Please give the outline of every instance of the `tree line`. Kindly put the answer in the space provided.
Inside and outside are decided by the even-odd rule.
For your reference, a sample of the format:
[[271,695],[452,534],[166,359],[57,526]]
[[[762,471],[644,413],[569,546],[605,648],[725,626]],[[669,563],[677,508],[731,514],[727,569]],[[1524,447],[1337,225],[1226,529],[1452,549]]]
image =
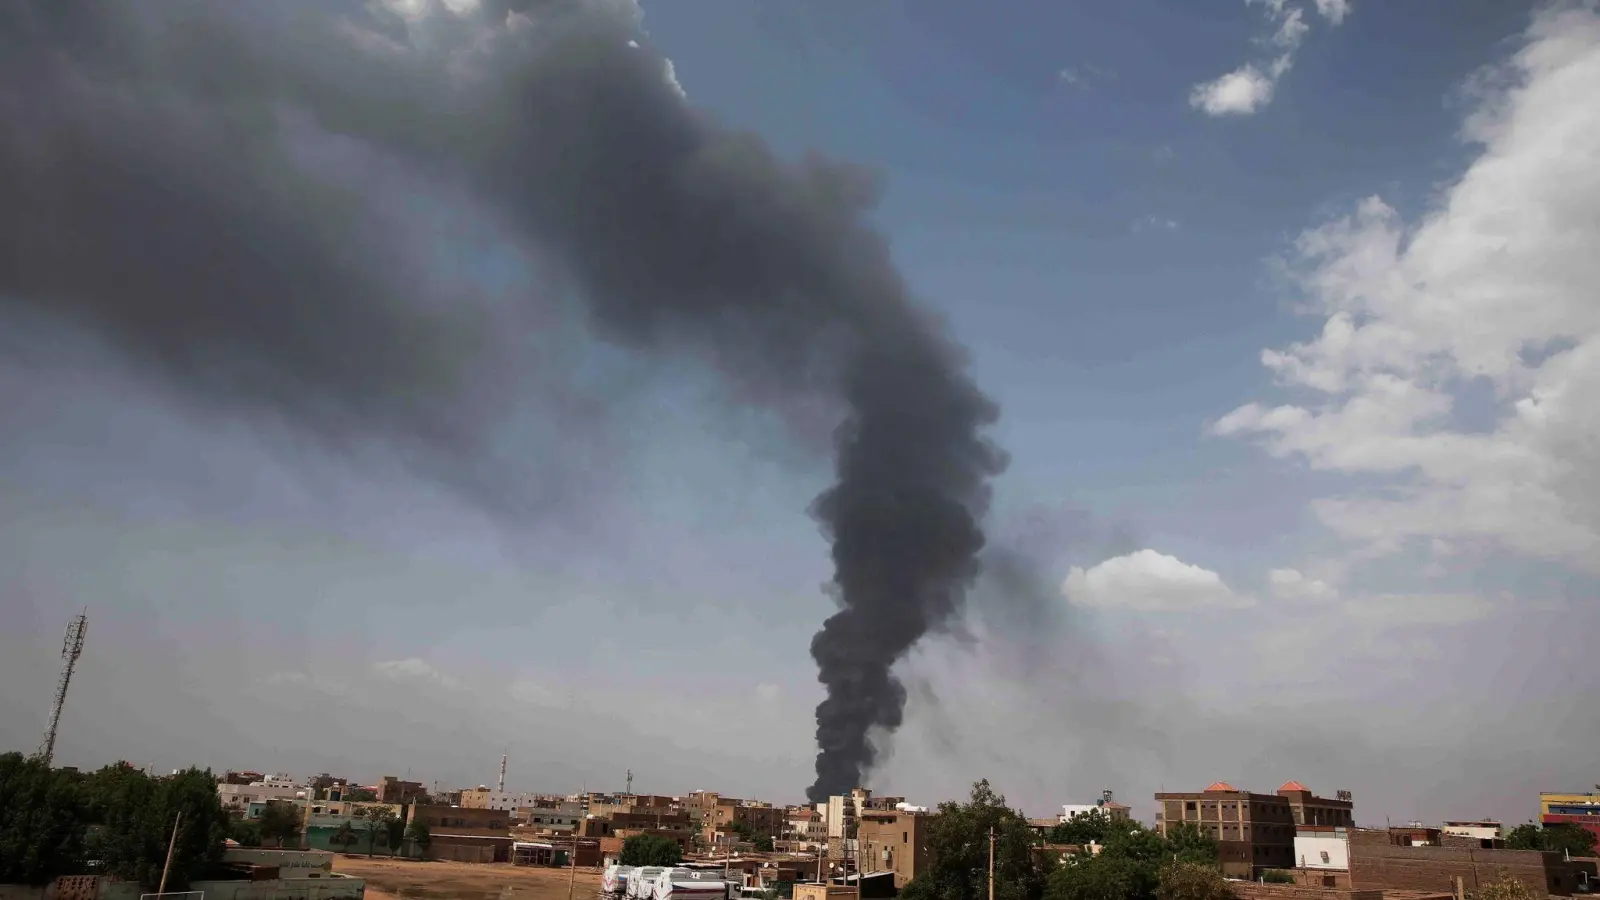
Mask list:
[[125,761],[89,773],[51,768],[40,759],[9,752],[0,756],[0,883],[44,884],[59,876],[95,872],[137,882],[152,891],[159,884],[173,828],[182,812],[167,880],[168,889],[180,890],[215,867],[221,858],[230,822],[218,796],[215,779],[210,771],[191,768],[167,777],[153,778]]
[[[166,777],[153,777],[124,761],[87,773],[51,768],[40,759],[13,752],[0,755],[0,883],[44,884],[60,876],[94,873],[134,881],[152,891],[159,885],[175,823],[179,823],[166,887],[181,891],[216,868],[229,838],[246,847],[296,846],[305,812],[294,803],[270,802],[254,822],[231,816],[221,803],[212,771],[190,768]],[[406,841],[423,850],[432,842],[428,827],[419,819],[408,824],[385,806],[365,807],[355,827],[346,821],[329,839],[347,852],[364,843],[370,856],[378,845],[397,853]]]
[[[929,823],[927,842],[930,864],[901,890],[903,900],[978,900],[987,896],[991,828],[994,838],[994,900],[1226,900],[1231,896],[1219,868],[1216,842],[1192,825],[1175,827],[1166,838],[1133,820],[1109,817],[1096,810],[1056,826],[1042,836],[984,780],[975,784],[967,802],[945,802],[938,807],[938,816]],[[1060,850],[1046,850],[1046,843],[1079,847],[1062,858]],[[1097,855],[1087,848],[1091,843],[1102,847]]]

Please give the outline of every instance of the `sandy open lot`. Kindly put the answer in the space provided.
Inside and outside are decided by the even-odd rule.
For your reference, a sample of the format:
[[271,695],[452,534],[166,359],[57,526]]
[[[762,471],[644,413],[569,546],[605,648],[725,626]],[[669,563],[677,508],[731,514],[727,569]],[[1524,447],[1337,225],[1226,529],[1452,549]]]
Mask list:
[[[372,900],[534,900],[568,900],[569,870],[511,866],[507,864],[475,864],[441,861],[420,861],[339,855],[334,862],[334,871],[366,879],[366,896]],[[599,890],[600,874],[598,870],[578,869],[572,891],[573,900],[595,900]]]

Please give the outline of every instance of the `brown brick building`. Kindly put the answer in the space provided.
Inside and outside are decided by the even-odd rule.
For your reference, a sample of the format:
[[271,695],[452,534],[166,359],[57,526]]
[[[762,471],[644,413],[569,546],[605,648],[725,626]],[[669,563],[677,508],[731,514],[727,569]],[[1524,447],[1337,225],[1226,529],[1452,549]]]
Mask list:
[[428,858],[469,862],[504,862],[509,860],[512,840],[509,829],[509,815],[508,811],[413,804],[408,809],[408,821],[422,821],[430,831],[430,841],[426,854]]
[[861,855],[859,865],[862,872],[889,871],[894,872],[894,885],[897,890],[901,889],[930,863],[926,845],[929,828],[936,816],[927,813],[868,809],[861,813],[856,835]]
[[381,776],[375,788],[376,802],[392,804],[410,804],[413,800],[428,796],[422,783],[402,780],[395,776]]
[[1318,826],[1353,827],[1353,802],[1348,799],[1329,799],[1316,796],[1305,786],[1297,781],[1290,781],[1278,788],[1277,795],[1287,799],[1296,825]]
[[1565,861],[1561,853],[1460,846],[1398,846],[1385,831],[1352,831],[1350,838],[1350,882],[1355,889],[1452,891],[1459,877],[1468,893],[1504,875],[1517,879],[1537,895],[1570,896],[1581,885],[1596,880],[1596,859],[1581,858]]
[[1158,810],[1156,823],[1157,831],[1166,837],[1169,829],[1181,823],[1192,824],[1215,839],[1219,846],[1219,858],[1224,874],[1230,877],[1251,878],[1266,868],[1294,868],[1294,812],[1288,797],[1280,794],[1261,794],[1240,790],[1224,782],[1215,782],[1202,792],[1155,793]]

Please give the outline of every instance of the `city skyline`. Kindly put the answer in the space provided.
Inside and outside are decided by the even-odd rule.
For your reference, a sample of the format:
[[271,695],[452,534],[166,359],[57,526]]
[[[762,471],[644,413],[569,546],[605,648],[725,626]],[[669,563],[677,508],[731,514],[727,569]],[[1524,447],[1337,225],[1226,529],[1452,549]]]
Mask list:
[[[1600,116],[1586,86],[1600,81],[1600,12],[1585,3],[1135,1],[1090,9],[1016,2],[846,4],[593,1],[628,20],[668,96],[795,159],[808,147],[880,173],[881,202],[862,216],[881,231],[909,291],[970,355],[972,377],[1002,408],[988,435],[1011,456],[987,514],[983,571],[961,611],[911,648],[894,668],[907,689],[904,725],[871,734],[882,755],[866,786],[937,802],[986,777],[1015,803],[1079,803],[1110,787],[1129,799],[1220,780],[1258,789],[1296,779],[1324,793],[1351,790],[1359,814],[1398,821],[1537,817],[1531,796],[1592,785],[1600,584],[1600,491],[1590,461],[1599,442],[1600,324],[1593,298],[1600,233]],[[504,750],[514,785],[574,788],[634,771],[639,791],[798,798],[813,779],[820,687],[810,642],[832,612],[830,547],[806,511],[832,480],[830,397],[724,377],[740,361],[692,342],[630,353],[543,266],[562,255],[507,223],[500,195],[477,184],[449,186],[305,115],[192,133],[139,128],[85,145],[155,160],[141,134],[192,154],[275,123],[237,162],[320,186],[301,201],[238,183],[240,216],[269,204],[302,236],[344,221],[321,205],[360,201],[379,231],[316,259],[366,267],[386,313],[415,300],[450,326],[431,330],[402,315],[363,331],[331,303],[314,361],[341,374],[455,372],[470,397],[386,392],[365,420],[294,366],[274,403],[237,404],[210,362],[239,347],[173,348],[192,331],[155,329],[155,352],[141,353],[114,290],[90,316],[65,315],[30,293],[56,282],[0,270],[0,747],[32,751],[46,727],[65,623],[84,608],[91,622],[53,751],[58,764],[234,765],[274,758],[285,771],[428,773],[429,780],[492,784]],[[473,47],[472,28],[507,42],[540,22],[484,18],[494,3],[341,3],[293,22],[349,52],[305,59],[282,13],[218,14],[213,26],[299,75],[250,87],[266,107],[382,87],[346,72],[403,45],[442,83],[459,71],[424,54]],[[23,106],[72,135],[115,130],[72,104],[76,82],[40,78]],[[128,87],[129,103],[192,124],[163,103],[178,63]],[[0,186],[56,211],[56,197],[0,173]],[[35,166],[25,142],[0,138],[0,160]],[[269,305],[239,341],[271,340]],[[129,14],[126,47],[151,49]],[[141,228],[124,225],[106,246],[129,246]],[[211,271],[181,254],[171,272]],[[243,62],[201,52],[195,67]]]

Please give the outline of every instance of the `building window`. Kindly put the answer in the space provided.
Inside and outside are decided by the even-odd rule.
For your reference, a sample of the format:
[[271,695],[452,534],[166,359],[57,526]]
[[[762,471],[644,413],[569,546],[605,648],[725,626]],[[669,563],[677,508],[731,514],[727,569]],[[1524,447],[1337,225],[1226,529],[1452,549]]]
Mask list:
[[1185,810],[1188,812],[1195,812],[1197,808],[1196,802],[1191,801],[1185,803]]

